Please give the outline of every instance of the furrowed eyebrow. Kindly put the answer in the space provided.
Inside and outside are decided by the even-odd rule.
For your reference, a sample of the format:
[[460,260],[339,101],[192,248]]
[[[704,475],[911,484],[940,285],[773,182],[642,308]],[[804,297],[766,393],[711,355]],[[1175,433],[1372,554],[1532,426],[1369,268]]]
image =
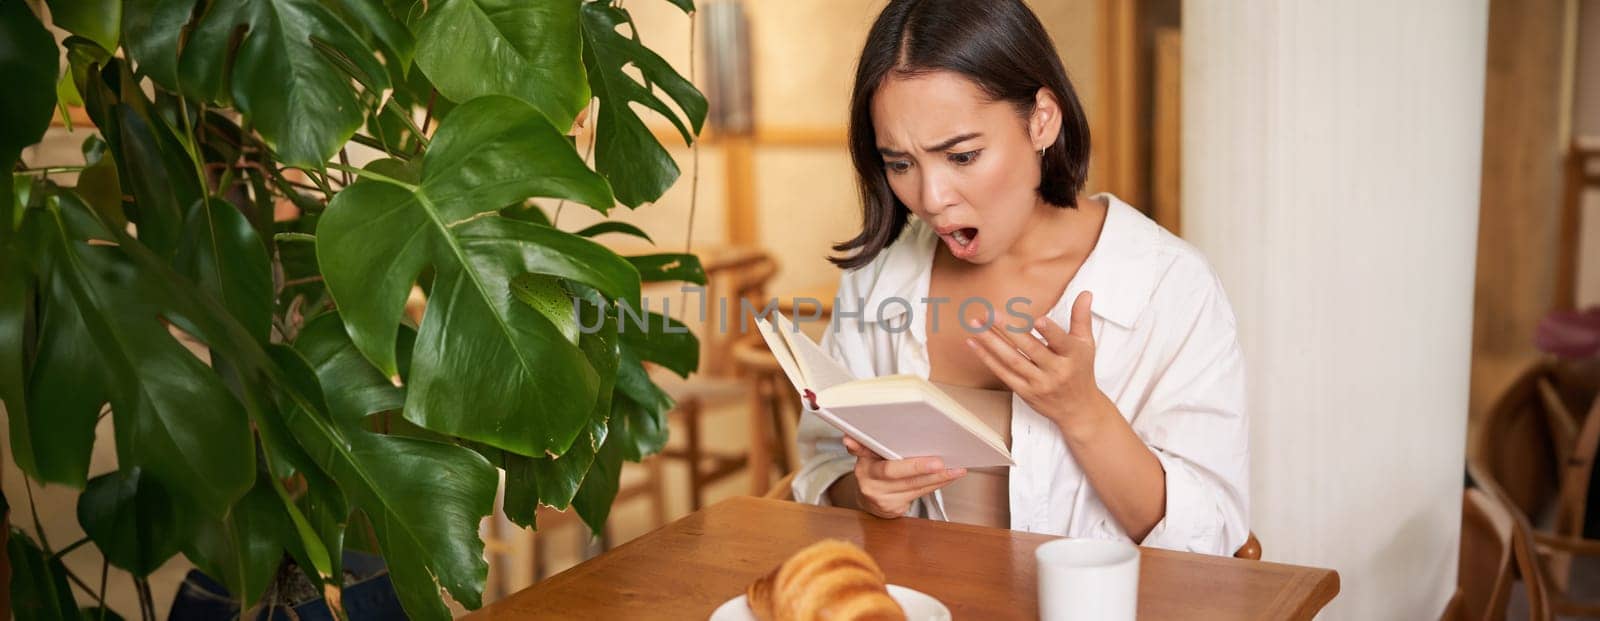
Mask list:
[[[924,151],[929,152],[933,152],[942,151],[962,142],[976,138],[981,137],[982,133],[972,132],[958,135],[932,146],[924,147]],[[881,155],[888,157],[905,157],[907,153],[879,146],[878,150]]]

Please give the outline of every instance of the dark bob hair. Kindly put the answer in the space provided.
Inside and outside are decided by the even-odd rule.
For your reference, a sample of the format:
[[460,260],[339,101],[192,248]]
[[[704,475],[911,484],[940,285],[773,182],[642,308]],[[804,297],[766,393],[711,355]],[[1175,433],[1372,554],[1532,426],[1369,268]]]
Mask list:
[[869,31],[858,65],[851,102],[848,141],[862,199],[863,225],[860,235],[832,247],[836,252],[854,252],[849,256],[828,258],[836,265],[847,270],[866,265],[898,238],[908,219],[909,209],[892,193],[879,152],[871,116],[871,101],[883,81],[891,75],[906,77],[949,70],[971,80],[992,100],[1012,103],[1023,117],[1032,114],[1040,87],[1052,91],[1062,110],[1062,124],[1059,135],[1044,156],[1039,194],[1045,202],[1060,207],[1073,207],[1087,176],[1091,140],[1085,115],[1052,41],[1035,14],[1020,0],[890,0]]

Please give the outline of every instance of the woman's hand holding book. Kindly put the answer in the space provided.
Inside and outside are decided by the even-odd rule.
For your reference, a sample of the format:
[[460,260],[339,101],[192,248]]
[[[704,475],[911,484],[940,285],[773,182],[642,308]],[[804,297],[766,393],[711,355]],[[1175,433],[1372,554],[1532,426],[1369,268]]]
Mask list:
[[845,449],[857,459],[854,472],[859,508],[882,518],[896,518],[905,514],[915,500],[947,485],[965,475],[965,468],[945,469],[941,460],[934,457],[913,458],[900,460],[885,460],[869,449],[847,436],[843,438]]

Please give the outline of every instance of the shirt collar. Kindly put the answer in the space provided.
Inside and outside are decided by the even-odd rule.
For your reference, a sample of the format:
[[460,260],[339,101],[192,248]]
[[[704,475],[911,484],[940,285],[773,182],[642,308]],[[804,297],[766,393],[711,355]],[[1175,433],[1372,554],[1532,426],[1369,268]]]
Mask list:
[[[1132,328],[1152,294],[1158,275],[1149,265],[1157,256],[1155,249],[1160,227],[1138,211],[1110,193],[1100,193],[1089,198],[1108,202],[1108,213],[1096,245],[1059,300],[1046,315],[1063,328],[1069,325],[1072,304],[1080,292],[1087,290],[1093,293],[1092,314],[1125,328]],[[887,249],[862,309],[870,320],[885,322],[897,319],[910,309],[906,303],[918,304],[927,291],[926,284],[938,238],[931,227],[913,215],[898,240]]]

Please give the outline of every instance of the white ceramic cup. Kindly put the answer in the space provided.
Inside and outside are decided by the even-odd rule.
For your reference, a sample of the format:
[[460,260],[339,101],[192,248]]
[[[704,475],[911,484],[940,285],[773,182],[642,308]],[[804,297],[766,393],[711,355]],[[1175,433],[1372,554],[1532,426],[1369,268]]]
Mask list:
[[1045,621],[1134,621],[1136,614],[1140,554],[1137,547],[1130,542],[1090,539],[1062,539],[1045,543],[1036,549],[1040,618]]

